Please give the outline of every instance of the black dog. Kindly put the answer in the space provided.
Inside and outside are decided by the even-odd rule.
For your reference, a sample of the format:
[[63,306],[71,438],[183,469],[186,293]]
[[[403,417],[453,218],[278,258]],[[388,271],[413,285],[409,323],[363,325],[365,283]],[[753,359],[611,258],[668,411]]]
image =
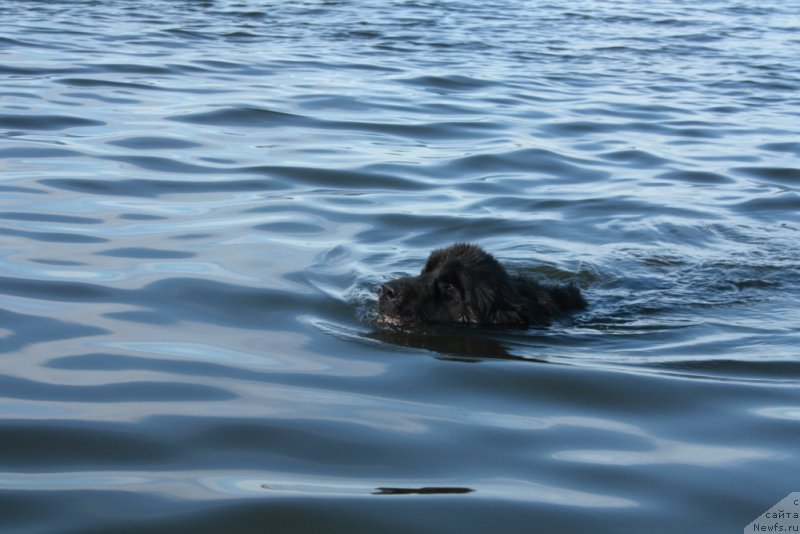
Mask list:
[[510,276],[498,261],[479,247],[471,244],[456,244],[432,252],[419,276],[396,279],[383,285],[379,292],[379,321],[395,325],[412,325],[422,323],[456,323],[476,325],[503,325],[520,327],[535,324],[546,324],[554,316],[587,307],[577,287],[570,285],[547,287],[523,276]]

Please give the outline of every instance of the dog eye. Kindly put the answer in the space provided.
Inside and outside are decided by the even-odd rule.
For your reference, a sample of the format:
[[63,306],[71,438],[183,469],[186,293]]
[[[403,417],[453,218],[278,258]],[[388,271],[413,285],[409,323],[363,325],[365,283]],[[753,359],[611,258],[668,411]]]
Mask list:
[[457,289],[452,283],[444,282],[438,282],[438,288],[440,293],[445,299],[450,300],[454,300],[460,297],[459,291]]

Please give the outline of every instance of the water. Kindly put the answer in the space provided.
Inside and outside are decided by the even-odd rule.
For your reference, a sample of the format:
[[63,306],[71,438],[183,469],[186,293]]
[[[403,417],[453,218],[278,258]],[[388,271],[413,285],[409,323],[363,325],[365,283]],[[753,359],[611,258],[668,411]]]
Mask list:
[[[800,233],[800,8],[793,2],[523,2],[330,1],[284,2],[0,2],[0,526],[4,532],[328,532],[737,531],[792,491],[798,491],[800,416]],[[575,280],[591,307],[548,328],[393,332],[374,327],[375,288],[386,279],[418,271],[430,250],[456,241],[476,241],[513,268],[550,281]]]

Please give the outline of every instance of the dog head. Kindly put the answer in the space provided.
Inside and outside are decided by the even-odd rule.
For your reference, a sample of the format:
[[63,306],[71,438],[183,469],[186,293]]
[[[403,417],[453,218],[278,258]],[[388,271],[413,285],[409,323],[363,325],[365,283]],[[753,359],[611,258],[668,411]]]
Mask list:
[[378,309],[381,322],[397,325],[410,325],[422,323],[503,324],[527,324],[527,319],[524,315],[524,303],[505,270],[495,258],[477,246],[468,244],[457,244],[447,248],[436,250],[431,253],[419,276],[399,278],[384,284],[379,291]]

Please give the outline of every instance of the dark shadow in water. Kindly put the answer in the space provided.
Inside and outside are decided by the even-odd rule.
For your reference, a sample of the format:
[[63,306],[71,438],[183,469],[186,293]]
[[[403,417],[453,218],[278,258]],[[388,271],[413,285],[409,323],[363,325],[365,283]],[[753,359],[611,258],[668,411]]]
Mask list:
[[0,353],[10,353],[32,344],[108,334],[109,331],[98,327],[76,323],[67,322],[55,319],[24,314],[15,313],[8,310],[0,309],[0,325],[11,332],[4,336],[0,336]]
[[434,329],[429,328],[413,331],[389,328],[379,329],[366,334],[368,338],[403,347],[428,351],[436,353],[438,358],[469,363],[475,363],[487,359],[495,359],[547,363],[543,360],[521,357],[510,354],[500,341],[486,336],[487,332],[481,329],[471,328],[438,327]]
[[465,494],[474,492],[474,490],[470,488],[458,487],[432,487],[410,488],[377,487],[373,495],[408,495],[412,494],[417,495],[448,494]]

